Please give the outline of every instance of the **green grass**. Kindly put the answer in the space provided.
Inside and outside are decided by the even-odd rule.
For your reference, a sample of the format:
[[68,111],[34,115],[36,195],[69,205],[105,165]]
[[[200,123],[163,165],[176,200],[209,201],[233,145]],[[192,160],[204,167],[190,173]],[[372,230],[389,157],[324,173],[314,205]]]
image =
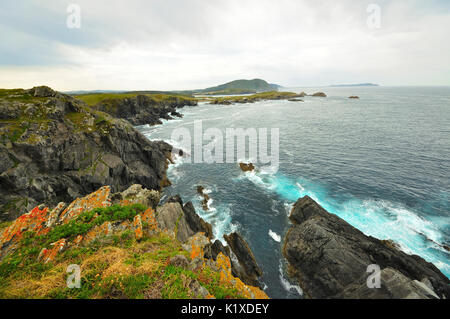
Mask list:
[[165,94],[144,94],[137,92],[133,93],[102,93],[90,94],[76,95],[75,97],[83,101],[90,106],[95,106],[101,102],[105,102],[110,104],[114,104],[114,101],[119,101],[128,98],[132,98],[138,95],[145,95],[153,99],[155,104],[173,101],[177,99],[197,100],[190,96],[179,95]]
[[[127,206],[116,205],[109,207],[96,209],[83,213],[74,220],[64,225],[55,226],[48,234],[39,236],[30,231],[24,232],[19,247],[0,261],[0,298],[23,298],[86,299],[97,298],[130,299],[153,298],[186,299],[197,298],[191,284],[200,285],[217,298],[243,298],[233,287],[220,283],[220,274],[207,266],[194,270],[170,265],[169,259],[177,255],[184,255],[189,261],[190,255],[175,238],[163,232],[144,237],[140,242],[136,241],[133,230],[128,230],[109,236],[104,236],[88,243],[77,247],[69,245],[67,249],[61,252],[50,262],[46,264],[39,262],[37,258],[43,247],[50,248],[49,244],[65,237],[69,242],[77,236],[84,234],[90,229],[105,222],[132,221],[135,216],[147,209],[143,205],[135,204]],[[73,264],[82,266],[81,289],[70,289],[66,286],[67,266]],[[11,223],[1,223],[0,227],[7,227]]]

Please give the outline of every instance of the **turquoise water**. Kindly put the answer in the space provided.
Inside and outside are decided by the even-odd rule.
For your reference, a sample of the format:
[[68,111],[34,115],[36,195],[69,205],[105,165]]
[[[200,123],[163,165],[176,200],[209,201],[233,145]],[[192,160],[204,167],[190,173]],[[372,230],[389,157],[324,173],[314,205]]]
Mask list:
[[[217,238],[236,229],[247,239],[264,271],[263,279],[268,295],[275,298],[296,298],[300,289],[288,281],[284,271],[284,263],[280,250],[282,238],[289,227],[288,214],[292,204],[300,197],[308,194],[330,212],[339,216],[368,235],[383,239],[391,239],[397,242],[405,252],[419,255],[433,263],[446,275],[450,276],[449,252],[441,246],[450,244],[450,87],[445,87],[376,87],[372,88],[297,88],[290,91],[313,93],[321,90],[328,94],[328,98],[306,97],[304,104],[285,101],[268,101],[251,104],[226,106],[202,105],[183,109],[184,118],[166,122],[162,125],[153,127],[143,126],[138,128],[150,139],[163,139],[175,145],[179,142],[170,139],[175,128],[187,128],[193,133],[194,120],[202,120],[203,129],[218,128],[225,134],[225,128],[280,128],[279,170],[258,166],[256,173],[242,173],[237,164],[194,164],[181,160],[169,168],[169,177],[174,185],[165,190],[165,195],[180,194],[185,201],[193,201],[198,213],[213,225]],[[197,184],[206,187],[211,194],[210,211],[204,213],[200,204],[201,199],[196,193]],[[361,100],[348,100],[349,95],[358,95]],[[191,155],[194,150],[184,150]]]

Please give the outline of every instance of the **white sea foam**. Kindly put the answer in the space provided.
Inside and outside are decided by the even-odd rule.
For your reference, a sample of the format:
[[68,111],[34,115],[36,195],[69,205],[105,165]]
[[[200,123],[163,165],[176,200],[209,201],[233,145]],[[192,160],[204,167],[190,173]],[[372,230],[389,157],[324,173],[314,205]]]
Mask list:
[[436,224],[423,218],[417,213],[399,204],[383,200],[370,200],[350,199],[341,203],[331,199],[324,189],[317,186],[293,181],[284,176],[263,174],[256,172],[248,172],[239,176],[245,178],[267,191],[271,191],[288,200],[291,205],[285,205],[288,216],[295,201],[304,195],[308,195],[331,213],[336,214],[367,235],[380,239],[389,239],[395,241],[406,254],[417,254],[435,265],[447,274],[449,265],[443,261],[443,257],[436,254],[436,250],[443,251],[443,237],[442,233]]
[[268,233],[271,238],[275,241],[277,242],[281,242],[281,236],[271,230],[269,230],[269,233]]
[[293,284],[292,285],[289,281],[284,275],[282,264],[281,260],[280,262],[279,267],[279,278],[282,285],[285,290],[291,293],[296,293],[300,296],[304,295],[303,294],[302,288],[297,285]]

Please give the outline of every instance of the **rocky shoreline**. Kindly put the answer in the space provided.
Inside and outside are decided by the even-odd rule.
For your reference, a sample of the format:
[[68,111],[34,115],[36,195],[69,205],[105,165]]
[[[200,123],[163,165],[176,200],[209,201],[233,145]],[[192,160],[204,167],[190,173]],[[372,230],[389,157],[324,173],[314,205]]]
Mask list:
[[[381,299],[385,298],[396,299],[420,298],[421,299],[450,298],[450,281],[437,267],[418,256],[405,254],[389,241],[382,241],[366,235],[335,215],[329,213],[307,195],[295,203],[290,215],[290,219],[293,224],[284,238],[283,254],[288,262],[288,273],[302,288],[307,298],[321,298],[352,299],[356,298]],[[372,289],[368,287],[367,280],[370,274],[367,270],[369,265],[378,265],[381,270],[381,289]]]
[[171,96],[167,99],[163,101],[159,101],[150,96],[144,95],[136,95],[138,96],[122,99],[106,99],[93,106],[94,109],[107,113],[116,118],[124,119],[128,121],[134,126],[147,124],[150,125],[162,124],[161,119],[169,120],[175,117],[183,117],[176,109],[187,106],[197,106],[198,104],[197,99],[183,97]]
[[[169,114],[177,116],[176,108],[197,103],[177,99],[170,104],[157,105],[147,96],[122,99],[115,112],[106,107],[110,101],[97,104],[94,108],[79,100],[46,87],[36,87],[29,90],[2,90],[0,96],[0,129],[3,138],[0,147],[0,220],[13,221],[10,227],[1,230],[0,261],[15,253],[23,245],[22,234],[28,232],[41,236],[66,223],[76,223],[78,216],[93,209],[119,205],[123,207],[138,204],[155,210],[154,218],[142,213],[131,224],[124,220],[120,223],[105,223],[94,228],[88,233],[71,242],[69,238],[60,238],[48,247],[44,247],[37,258],[38,262],[46,263],[54,261],[56,256],[69,248],[90,243],[105,236],[114,236],[129,229],[135,232],[137,242],[141,239],[143,233],[156,229],[170,233],[192,256],[192,260],[197,263],[193,270],[205,263],[215,269],[241,293],[248,298],[267,298],[264,292],[254,286],[260,286],[258,279],[262,273],[248,245],[240,235],[234,233],[225,238],[231,248],[223,246],[219,240],[211,241],[213,237],[212,226],[197,215],[191,202],[184,204],[180,196],[170,197],[165,204],[159,204],[160,190],[170,184],[165,173],[171,160],[172,146],[164,142],[150,142],[130,124],[157,124],[160,118],[169,118]],[[183,256],[170,262],[184,264]],[[157,223],[148,229],[148,223],[153,218]],[[55,207],[50,211],[46,206]],[[69,205],[64,203],[74,201]]]

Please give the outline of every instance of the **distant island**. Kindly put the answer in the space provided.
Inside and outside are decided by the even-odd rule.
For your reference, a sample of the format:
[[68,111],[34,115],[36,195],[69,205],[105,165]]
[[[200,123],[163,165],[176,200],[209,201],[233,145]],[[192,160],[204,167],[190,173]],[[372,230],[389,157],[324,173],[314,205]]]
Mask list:
[[273,91],[277,91],[282,86],[275,84],[271,84],[264,80],[260,79],[255,79],[251,80],[237,80],[230,82],[218,86],[207,88],[194,93],[196,94],[219,95],[249,94]]
[[375,87],[380,86],[380,85],[372,83],[361,83],[357,84],[346,84],[330,85],[330,87]]

